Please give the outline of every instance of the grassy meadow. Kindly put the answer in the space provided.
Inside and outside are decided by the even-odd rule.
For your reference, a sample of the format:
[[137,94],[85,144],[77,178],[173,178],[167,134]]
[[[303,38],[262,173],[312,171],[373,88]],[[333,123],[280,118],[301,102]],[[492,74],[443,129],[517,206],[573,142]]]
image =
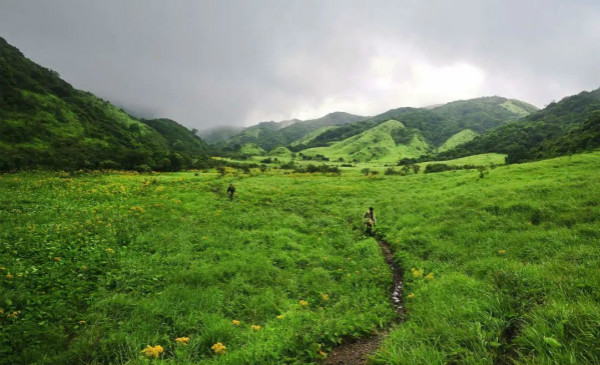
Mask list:
[[[362,176],[357,169],[342,172],[342,176],[254,170],[249,175],[230,169],[224,178],[215,172],[146,174],[124,173],[25,173],[0,175],[0,364],[138,364],[161,363],[244,364],[319,363],[338,342],[389,328],[389,335],[370,361],[375,364],[576,364],[600,362],[600,239],[599,152],[527,164],[503,166],[487,170],[483,178],[474,169],[403,176]],[[395,248],[397,261],[404,270],[406,321],[393,324],[396,316],[388,297],[392,279],[376,241],[362,235],[362,214],[369,205],[375,206],[378,222],[377,231]],[[239,193],[232,202],[224,194],[229,182],[235,183]]]

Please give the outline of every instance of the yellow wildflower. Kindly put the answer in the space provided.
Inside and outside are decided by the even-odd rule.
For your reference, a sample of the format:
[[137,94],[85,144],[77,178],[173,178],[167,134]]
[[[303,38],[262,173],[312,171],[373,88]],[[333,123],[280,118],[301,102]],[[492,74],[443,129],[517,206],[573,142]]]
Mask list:
[[319,350],[319,354],[324,358],[328,357],[327,356],[327,353],[321,350],[320,352]]
[[80,319],[79,324],[82,325],[86,324],[86,321],[82,320],[81,321]]
[[328,301],[329,299],[329,295],[325,293],[322,293],[321,296],[323,300],[324,301]]
[[60,262],[61,261],[61,257],[54,257],[53,260],[57,262]]
[[257,331],[259,331],[263,328],[259,325],[251,325],[252,330]]
[[11,318],[16,318],[20,313],[21,315],[21,311],[13,311],[12,313],[8,313],[7,312],[6,317]]
[[7,269],[4,267],[0,267],[0,271],[4,271]]
[[226,346],[225,346],[221,343],[219,342],[215,344],[210,348],[217,354],[224,354],[226,351]]
[[412,268],[411,271],[413,275],[414,278],[419,278],[423,277],[424,269],[422,268],[420,269]]
[[308,302],[304,300],[300,300],[299,303],[302,307],[306,307],[310,304]]
[[361,272],[357,270],[356,272],[355,270],[356,275],[359,275],[360,273]]
[[415,297],[414,293],[410,293],[407,297],[407,298],[411,299]]
[[115,252],[114,249],[110,248],[107,248],[106,251],[111,254],[113,254]]
[[238,320],[234,320],[236,319],[232,320],[232,324],[236,326],[239,326],[240,325],[240,321]]
[[162,352],[164,352],[163,346],[157,345],[153,347],[149,345],[148,345],[146,349],[142,350],[142,352],[146,357],[151,358],[158,358]]
[[183,345],[187,345],[190,340],[190,338],[188,337],[178,337],[180,338],[176,338],[175,341]]
[[3,314],[4,313],[4,309],[2,308],[0,308],[0,314]]
[[506,250],[502,249],[500,250],[498,250],[497,253],[501,255],[502,255],[506,254]]
[[286,317],[283,315],[278,315],[276,318],[280,320],[284,319]]
[[431,272],[426,276],[425,277],[426,279],[431,281],[432,280],[434,279],[434,274],[435,273]]
[[6,277],[6,279],[11,280],[15,277],[14,276],[10,274],[8,274],[4,277]]

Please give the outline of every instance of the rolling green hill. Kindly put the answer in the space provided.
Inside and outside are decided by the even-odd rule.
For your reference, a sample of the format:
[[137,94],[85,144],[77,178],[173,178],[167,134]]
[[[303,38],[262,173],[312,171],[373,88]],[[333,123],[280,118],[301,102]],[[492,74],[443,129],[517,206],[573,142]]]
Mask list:
[[291,147],[307,144],[309,143],[317,137],[327,131],[333,130],[339,128],[338,126],[326,126],[328,127],[323,127],[313,131],[300,138],[296,140],[291,143],[290,144]]
[[498,127],[478,137],[467,143],[440,154],[440,158],[456,158],[476,154],[492,152],[508,154],[507,162],[520,162],[557,156],[589,150],[600,147],[600,89],[589,92],[583,92],[563,99],[556,103],[552,103],[545,108],[530,115],[517,122]]
[[372,161],[383,162],[396,162],[402,158],[414,158],[426,153],[430,147],[418,130],[406,128],[401,122],[394,120],[389,120],[354,136],[333,144],[327,147],[318,147],[305,150],[301,152],[303,156],[315,157],[319,154],[332,160],[362,162]]
[[102,168],[175,170],[186,167],[206,165],[209,161],[204,143],[193,138],[193,133],[173,122],[148,122],[154,126],[145,124],[120,109],[90,93],[77,90],[60,78],[56,72],[40,66],[29,60],[17,49],[0,37],[0,171],[37,168],[62,169],[97,169]]
[[469,129],[466,129],[452,136],[441,145],[437,149],[438,152],[443,152],[451,149],[459,145],[470,141],[474,138],[480,134]]

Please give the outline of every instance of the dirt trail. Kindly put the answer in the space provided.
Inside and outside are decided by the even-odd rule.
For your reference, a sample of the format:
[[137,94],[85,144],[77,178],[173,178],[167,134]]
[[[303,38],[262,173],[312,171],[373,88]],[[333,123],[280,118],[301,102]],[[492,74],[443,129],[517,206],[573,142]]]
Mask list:
[[[368,356],[379,348],[380,344],[387,334],[387,332],[383,332],[368,337],[349,341],[344,343],[332,351],[322,365],[366,365]],[[402,271],[396,264],[393,259],[393,255],[390,244],[380,237],[376,237],[386,261],[392,272],[394,284],[391,293],[391,301],[398,315],[398,321],[404,320],[405,315],[402,299],[403,283],[403,275]]]

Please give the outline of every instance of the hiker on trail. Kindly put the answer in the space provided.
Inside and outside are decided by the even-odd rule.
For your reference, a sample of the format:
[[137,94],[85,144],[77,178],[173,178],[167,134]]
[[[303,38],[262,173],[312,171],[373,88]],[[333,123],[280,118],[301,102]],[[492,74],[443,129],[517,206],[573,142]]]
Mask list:
[[364,221],[366,232],[368,235],[372,235],[372,230],[373,228],[376,224],[376,218],[375,216],[373,207],[369,207],[369,208],[364,214]]
[[228,195],[229,193],[230,201],[232,201],[236,190],[235,186],[231,183],[230,184],[227,190]]

